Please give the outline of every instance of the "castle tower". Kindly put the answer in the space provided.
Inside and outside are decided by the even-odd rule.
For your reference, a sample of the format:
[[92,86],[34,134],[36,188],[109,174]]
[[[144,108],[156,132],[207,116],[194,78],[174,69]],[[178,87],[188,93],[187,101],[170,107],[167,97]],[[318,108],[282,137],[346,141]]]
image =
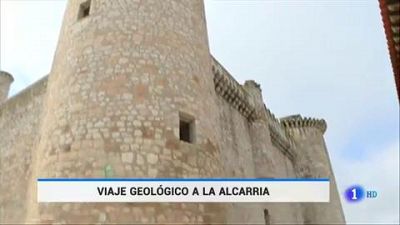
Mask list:
[[[221,176],[217,135],[217,107],[213,97],[215,93],[212,76],[203,2],[199,0],[194,1],[178,0],[148,0],[144,1],[124,0],[74,0],[68,2],[58,45],[48,84],[48,94],[41,132],[40,143],[36,153],[33,181],[38,177],[50,178],[59,177],[215,177]],[[115,223],[218,223],[225,222],[219,216],[224,214],[218,204],[111,204],[36,204],[36,192],[32,190],[28,218],[37,218],[34,222],[101,223],[111,221]]]
[[[276,137],[276,133],[282,133],[283,128],[280,124],[269,112],[264,103],[260,85],[254,81],[250,80],[245,82],[244,86],[243,86],[249,95],[249,102],[251,102],[254,107],[254,120],[249,126],[252,139],[252,147],[255,173],[255,177],[262,178],[296,177],[292,164],[290,150],[289,141],[287,138],[282,136]],[[300,205],[296,203],[287,204],[283,203],[264,203],[258,205],[258,209],[265,209],[271,216],[269,223],[274,224],[295,224],[303,222],[303,218],[300,213]],[[279,143],[281,145],[280,149],[276,148],[277,144],[276,138],[280,138]]]
[[324,178],[330,178],[330,203],[317,203],[303,204],[304,213],[303,214],[305,223],[320,224],[332,223],[339,224],[344,224],[345,221],[340,201],[340,196],[337,189],[336,182],[331,165],[325,142],[323,136],[327,128],[326,122],[324,120],[320,120],[308,118],[303,118],[299,115],[285,117],[281,119],[283,126],[285,127],[288,134],[292,139],[296,148],[296,161],[295,165],[296,171],[299,177]]
[[4,71],[0,71],[0,104],[5,101],[6,101],[9,93],[9,91],[11,84],[14,80],[14,79],[11,74],[8,73]]

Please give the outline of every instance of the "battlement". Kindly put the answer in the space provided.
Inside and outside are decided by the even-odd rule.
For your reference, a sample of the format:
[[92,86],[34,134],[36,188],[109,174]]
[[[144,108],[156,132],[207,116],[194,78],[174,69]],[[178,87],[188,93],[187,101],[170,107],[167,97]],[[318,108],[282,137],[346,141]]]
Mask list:
[[[223,177],[265,178],[282,177],[332,177],[325,145],[319,130],[311,128],[313,135],[296,135],[304,129],[288,129],[292,127],[314,126],[324,131],[327,127],[324,121],[292,117],[280,120],[265,106],[261,86],[253,79],[240,84],[210,53],[203,1],[144,1],[122,0],[116,1],[68,0],[50,74],[8,99],[8,93],[12,78],[9,74],[0,72],[0,181],[0,205],[0,224],[38,223],[89,224],[108,223],[125,224],[146,223],[266,224],[342,223],[340,201],[336,192],[332,194],[332,203],[315,205],[316,210],[306,204],[275,204],[265,203],[243,204],[163,203],[135,204],[118,203],[112,204],[74,204],[71,209],[71,203],[41,204],[37,202],[36,177],[50,178],[65,177],[100,178],[105,177],[181,178],[198,177],[208,178]],[[263,214],[266,210],[272,216],[267,220]]]
[[241,113],[246,118],[251,121],[255,120],[256,111],[254,106],[249,100],[249,95],[242,85],[239,84],[221,64],[211,55],[212,61],[212,70],[214,77],[214,82],[216,93],[220,95],[223,98]]
[[286,131],[283,125],[282,124],[269,109],[265,107],[266,115],[268,119],[268,125],[270,133],[270,135],[272,143],[286,155],[293,160],[296,153],[292,152],[293,148],[293,142],[286,133]]
[[325,133],[327,126],[325,120],[306,117],[303,118],[301,115],[295,115],[291,116],[285,117],[280,120],[282,124],[286,129],[295,128],[299,128],[314,127],[321,131],[323,133]]

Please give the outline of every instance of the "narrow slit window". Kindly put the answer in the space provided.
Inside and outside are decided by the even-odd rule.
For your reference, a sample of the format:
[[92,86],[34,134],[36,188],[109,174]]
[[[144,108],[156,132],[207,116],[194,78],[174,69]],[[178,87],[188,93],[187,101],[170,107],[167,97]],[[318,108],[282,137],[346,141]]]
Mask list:
[[180,113],[179,130],[180,140],[189,143],[194,143],[195,141],[195,127],[194,118],[185,114]]
[[270,222],[271,219],[270,217],[269,210],[268,209],[264,209],[263,213],[264,211],[264,217],[265,225],[270,225],[271,224],[271,220]]
[[78,21],[79,20],[89,16],[90,12],[91,2],[91,0],[88,0],[84,2],[80,5],[79,10],[78,17]]

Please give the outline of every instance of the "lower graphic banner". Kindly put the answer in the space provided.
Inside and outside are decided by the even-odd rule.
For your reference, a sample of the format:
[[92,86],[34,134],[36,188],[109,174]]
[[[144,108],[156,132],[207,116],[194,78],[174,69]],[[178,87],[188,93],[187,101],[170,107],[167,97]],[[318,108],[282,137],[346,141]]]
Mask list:
[[41,178],[37,180],[37,194],[38,202],[265,202],[329,202],[330,198],[330,184],[329,179],[323,178],[312,179],[282,178],[273,179],[261,178],[108,178],[104,179],[92,178]]

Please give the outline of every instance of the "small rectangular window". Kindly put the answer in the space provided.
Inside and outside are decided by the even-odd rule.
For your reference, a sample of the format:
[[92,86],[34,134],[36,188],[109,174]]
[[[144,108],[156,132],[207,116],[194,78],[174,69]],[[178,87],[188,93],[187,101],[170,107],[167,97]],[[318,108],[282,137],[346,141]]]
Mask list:
[[82,3],[81,4],[79,8],[78,19],[79,20],[89,16],[90,13],[91,1],[92,0],[88,0]]
[[186,114],[180,113],[179,118],[180,116],[179,127],[180,140],[189,143],[194,143],[195,141],[195,122],[194,118]]

